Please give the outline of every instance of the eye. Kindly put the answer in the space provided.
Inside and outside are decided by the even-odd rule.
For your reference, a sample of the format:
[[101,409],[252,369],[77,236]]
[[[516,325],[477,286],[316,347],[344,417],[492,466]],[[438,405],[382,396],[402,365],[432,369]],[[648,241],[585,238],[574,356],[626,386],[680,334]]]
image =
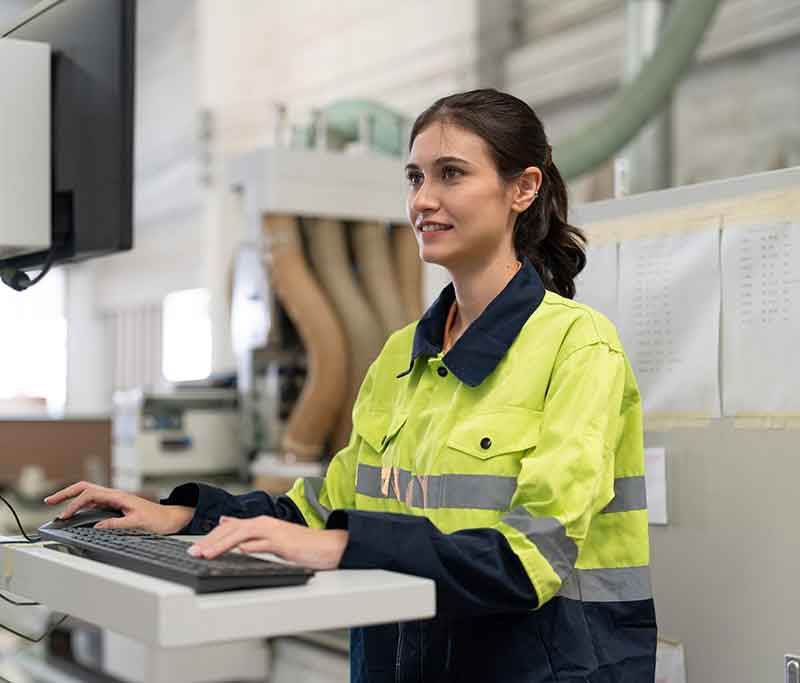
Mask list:
[[445,180],[452,180],[456,179],[464,174],[462,170],[456,167],[452,166],[444,166],[442,169],[442,178]]
[[406,170],[406,176],[407,180],[410,186],[414,187],[418,187],[422,183],[424,178],[422,173],[418,171],[414,170]]

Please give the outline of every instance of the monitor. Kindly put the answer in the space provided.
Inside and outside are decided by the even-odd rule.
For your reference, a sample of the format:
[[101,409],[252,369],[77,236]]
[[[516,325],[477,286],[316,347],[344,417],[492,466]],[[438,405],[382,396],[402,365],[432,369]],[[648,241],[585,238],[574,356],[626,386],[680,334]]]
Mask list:
[[6,283],[9,272],[46,268],[55,263],[73,262],[132,248],[133,226],[133,171],[135,0],[46,0],[37,4],[0,34],[4,38],[49,44],[51,52],[51,232],[50,249],[0,259],[0,270]]

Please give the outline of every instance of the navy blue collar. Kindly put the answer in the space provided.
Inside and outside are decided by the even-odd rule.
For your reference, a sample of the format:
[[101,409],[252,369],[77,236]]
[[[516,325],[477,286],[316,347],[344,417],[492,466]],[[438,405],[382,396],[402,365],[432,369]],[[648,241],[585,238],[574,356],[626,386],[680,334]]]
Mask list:
[[[488,305],[480,315],[466,330],[442,359],[443,364],[464,383],[472,387],[478,386],[496,367],[516,338],[522,327],[544,299],[545,289],[539,275],[528,259],[524,258],[521,268],[506,286]],[[419,321],[415,331],[409,368],[396,377],[400,378],[410,373],[417,358],[421,356],[433,357],[441,353],[445,323],[450,307],[455,297],[454,285],[449,283]]]

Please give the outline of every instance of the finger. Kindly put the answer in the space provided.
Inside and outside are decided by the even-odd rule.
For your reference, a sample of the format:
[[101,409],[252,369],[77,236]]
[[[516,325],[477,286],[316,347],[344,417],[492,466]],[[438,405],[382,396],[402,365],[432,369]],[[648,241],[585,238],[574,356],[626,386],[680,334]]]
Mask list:
[[44,502],[50,505],[58,504],[64,500],[74,497],[78,495],[91,485],[89,482],[81,481],[64,488],[44,498]]
[[237,546],[240,542],[247,539],[252,532],[245,529],[245,522],[241,521],[234,521],[224,526],[219,526],[204,538],[199,540],[192,548],[192,554],[199,557],[215,557],[232,548]]
[[220,527],[207,537],[193,546],[196,551],[192,553],[196,556],[212,559],[248,540],[255,540],[260,533],[251,520],[242,520],[237,522],[232,522],[224,527]]
[[80,509],[88,506],[91,504],[112,507],[116,509],[123,509],[124,494],[99,487],[93,487],[85,490],[70,502],[61,514],[60,518],[68,518]]
[[219,525],[208,534],[195,542],[188,550],[189,553],[197,557],[203,557],[208,549],[213,545],[218,543],[222,543],[236,531],[236,523],[231,523],[225,526]]
[[245,523],[245,520],[235,519],[230,519],[224,525],[221,521],[212,531],[205,536],[199,539],[195,544],[203,548],[205,548],[215,543],[222,542],[227,538],[237,532],[241,525]]

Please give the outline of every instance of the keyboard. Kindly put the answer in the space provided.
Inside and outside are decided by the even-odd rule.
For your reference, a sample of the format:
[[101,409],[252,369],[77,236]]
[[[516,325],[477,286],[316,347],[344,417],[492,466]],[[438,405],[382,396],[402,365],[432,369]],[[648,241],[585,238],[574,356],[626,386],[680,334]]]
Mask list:
[[39,529],[42,539],[56,541],[67,546],[79,555],[108,564],[189,586],[199,593],[206,593],[251,588],[298,585],[307,582],[315,572],[311,569],[257,558],[244,554],[228,552],[214,559],[195,558],[187,553],[190,542],[137,529],[98,529],[81,527],[69,529]]

